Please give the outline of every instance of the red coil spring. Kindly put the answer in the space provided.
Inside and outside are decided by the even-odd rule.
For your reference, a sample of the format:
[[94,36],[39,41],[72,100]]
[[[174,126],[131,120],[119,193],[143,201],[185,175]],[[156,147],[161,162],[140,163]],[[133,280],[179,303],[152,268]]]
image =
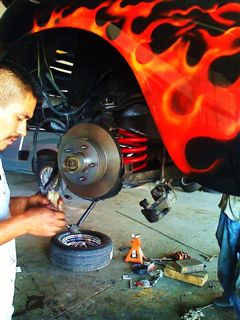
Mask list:
[[118,133],[119,135],[117,139],[120,145],[122,154],[123,154],[123,163],[126,164],[132,164],[132,170],[134,171],[138,171],[146,167],[148,162],[147,161],[147,144],[148,139],[143,137],[138,137],[140,136],[134,133],[131,133],[123,129],[118,129]]

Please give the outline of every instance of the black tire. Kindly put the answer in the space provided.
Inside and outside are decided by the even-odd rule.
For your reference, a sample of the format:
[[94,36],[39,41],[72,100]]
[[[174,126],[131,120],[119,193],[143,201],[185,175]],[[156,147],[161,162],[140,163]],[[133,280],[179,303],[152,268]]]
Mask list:
[[49,190],[53,190],[58,191],[60,186],[61,178],[58,170],[57,157],[56,159],[47,157],[42,157],[38,159],[37,164],[37,182],[40,188],[45,186],[51,175],[51,172],[54,172],[54,177],[51,182],[49,188]]
[[201,187],[201,185],[193,181],[186,177],[182,177],[180,181],[180,187],[186,192],[191,193],[189,192],[194,192],[200,189]]
[[[94,231],[86,230],[82,230],[77,233],[65,232],[61,232],[56,235],[51,239],[49,256],[51,261],[54,265],[58,267],[69,271],[78,272],[86,272],[98,270],[103,268],[107,266],[110,262],[112,258],[113,254],[113,249],[112,240],[106,235],[102,233]],[[81,241],[82,238],[87,240],[88,246],[82,246],[84,241]],[[70,244],[75,242],[73,241],[78,242],[79,246],[71,246]]]

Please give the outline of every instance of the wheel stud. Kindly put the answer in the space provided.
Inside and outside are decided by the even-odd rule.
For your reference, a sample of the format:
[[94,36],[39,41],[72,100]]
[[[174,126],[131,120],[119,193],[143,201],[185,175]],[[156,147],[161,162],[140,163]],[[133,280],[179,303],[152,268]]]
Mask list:
[[90,165],[89,163],[89,167],[95,167],[97,165],[95,163],[91,163]]

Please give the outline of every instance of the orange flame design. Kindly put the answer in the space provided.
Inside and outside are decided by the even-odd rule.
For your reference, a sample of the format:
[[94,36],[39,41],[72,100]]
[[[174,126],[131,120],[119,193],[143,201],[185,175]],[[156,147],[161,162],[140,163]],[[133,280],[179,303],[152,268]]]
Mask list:
[[[210,171],[220,160],[216,160],[210,167],[203,170],[196,170],[189,165],[186,159],[185,148],[188,141],[195,137],[208,137],[224,141],[231,139],[239,133],[240,129],[240,81],[239,77],[232,83],[227,86],[214,85],[209,79],[209,70],[213,62],[222,57],[230,57],[240,53],[239,45],[235,45],[240,38],[240,26],[230,17],[232,12],[240,15],[240,4],[235,2],[224,5],[214,4],[211,8],[205,9],[196,5],[186,9],[175,8],[163,13],[159,12],[159,18],[155,19],[148,23],[143,31],[135,34],[132,30],[133,23],[139,18],[148,19],[157,5],[168,1],[141,2],[137,4],[121,7],[122,0],[110,1],[104,2],[94,9],[80,7],[70,14],[63,17],[61,12],[53,12],[48,22],[43,26],[39,26],[36,19],[32,31],[33,33],[52,28],[69,27],[82,29],[93,32],[112,44],[126,60],[135,74],[148,104],[163,141],[170,155],[176,164],[184,173]],[[177,39],[170,47],[161,53],[157,53],[152,50],[152,35],[155,29],[165,24],[178,28],[175,35]],[[190,36],[201,37],[207,47],[197,64],[191,65],[186,61],[191,41]],[[208,26],[196,17],[201,14],[205,14],[217,24]],[[99,25],[96,18],[100,9],[110,18]],[[121,19],[125,19],[121,29],[115,25]],[[118,35],[110,40],[109,33]],[[217,34],[212,35],[210,31],[215,29]],[[164,41],[164,35],[158,41]]]

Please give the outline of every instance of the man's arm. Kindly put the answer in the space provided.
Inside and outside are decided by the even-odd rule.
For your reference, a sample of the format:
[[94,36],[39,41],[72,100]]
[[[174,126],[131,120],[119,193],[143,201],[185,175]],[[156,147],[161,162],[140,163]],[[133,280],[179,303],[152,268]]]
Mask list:
[[66,225],[66,223],[63,212],[54,210],[46,207],[33,207],[23,213],[13,216],[6,220],[0,222],[0,245],[1,245],[15,238],[25,234],[31,234],[37,236],[43,236],[47,237],[55,235],[58,232]]
[[25,230],[24,220],[19,216],[20,217],[13,217],[6,220],[0,222],[0,245],[1,245],[9,241],[26,233]]

